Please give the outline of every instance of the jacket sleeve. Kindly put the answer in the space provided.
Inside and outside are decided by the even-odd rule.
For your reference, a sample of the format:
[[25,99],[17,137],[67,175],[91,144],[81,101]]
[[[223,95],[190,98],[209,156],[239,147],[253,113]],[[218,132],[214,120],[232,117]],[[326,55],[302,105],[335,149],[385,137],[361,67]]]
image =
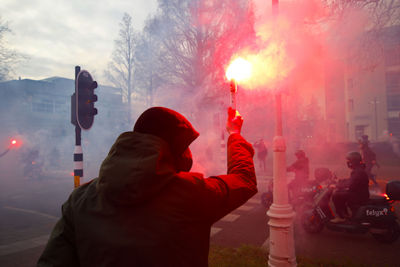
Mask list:
[[257,184],[253,160],[254,151],[250,143],[248,143],[240,134],[231,134],[228,140],[228,168],[227,175],[212,176],[204,180],[204,195],[201,197],[207,204],[202,203],[205,208],[204,211],[205,216],[211,216],[210,218],[212,222],[217,221],[224,216],[245,203],[250,198],[257,193]]
[[287,166],[287,171],[292,172],[299,170],[303,168],[305,168],[306,164],[307,163],[303,160],[299,159],[297,159],[293,164],[288,167]]
[[44,251],[40,257],[37,264],[38,267],[56,267],[79,266],[79,262],[78,255],[76,250],[74,233],[72,221],[72,217],[70,213],[70,200],[69,200],[63,204],[62,209],[62,216],[53,229],[48,242],[46,246]]
[[351,174],[349,187],[349,191],[352,192],[362,192],[363,190],[368,188],[368,185],[369,179],[367,175],[364,171],[353,171]]

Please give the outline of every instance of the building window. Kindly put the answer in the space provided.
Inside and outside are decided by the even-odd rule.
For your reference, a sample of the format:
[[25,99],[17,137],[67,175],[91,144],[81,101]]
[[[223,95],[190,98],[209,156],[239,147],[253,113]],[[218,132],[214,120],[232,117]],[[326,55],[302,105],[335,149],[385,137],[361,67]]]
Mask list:
[[400,72],[387,72],[386,75],[386,86],[387,92],[388,94],[395,93],[400,93]]
[[395,46],[385,50],[385,62],[386,66],[393,66],[400,65],[400,45],[396,45],[398,46]]
[[56,99],[54,102],[54,112],[57,113],[63,113],[67,112],[67,104],[65,100],[60,99]]
[[353,99],[349,99],[348,102],[348,110],[349,112],[353,112],[354,110],[354,100]]
[[45,99],[42,99],[32,102],[32,111],[34,112],[49,113],[53,113],[54,111],[53,106],[53,102],[50,100]]
[[397,138],[400,138],[400,119],[398,118],[389,118],[388,121],[388,129],[391,134]]
[[356,140],[362,139],[361,138],[361,136],[365,134],[365,128],[368,126],[364,125],[356,125],[355,128],[355,136]]
[[387,109],[390,110],[400,110],[400,95],[388,95],[387,98]]

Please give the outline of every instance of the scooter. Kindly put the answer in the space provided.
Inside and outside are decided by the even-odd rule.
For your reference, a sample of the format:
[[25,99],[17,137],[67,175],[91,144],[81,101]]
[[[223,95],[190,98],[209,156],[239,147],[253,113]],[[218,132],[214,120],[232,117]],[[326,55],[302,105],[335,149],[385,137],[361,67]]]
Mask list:
[[[293,187],[288,186],[288,194],[289,202],[291,203],[295,210],[300,210],[304,207],[312,205],[313,200],[315,195],[323,188],[322,185],[325,181],[332,178],[332,174],[329,169],[325,168],[317,168],[314,173],[315,180],[308,180],[304,185],[299,188]],[[273,201],[273,183],[272,181],[268,183],[267,188],[268,190],[261,195],[261,204],[267,209],[269,209]]]
[[37,179],[42,177],[43,173],[43,163],[39,163],[35,161],[31,161],[33,162],[27,162],[24,167],[23,169],[24,177],[28,178]]
[[[342,223],[333,223],[329,221],[335,217],[332,207],[331,197],[336,186],[329,186],[320,191],[315,197],[313,207],[303,212],[300,219],[301,224],[304,230],[309,233],[314,234],[320,233],[325,226],[328,230],[359,234],[371,233],[374,238],[380,242],[389,243],[395,242],[400,235],[400,228],[394,210],[393,203],[400,200],[400,181],[389,181],[386,186],[386,194],[377,195],[371,196],[368,202],[362,205],[353,205],[349,207],[352,215],[349,219]],[[333,178],[330,184],[334,185],[338,183]]]

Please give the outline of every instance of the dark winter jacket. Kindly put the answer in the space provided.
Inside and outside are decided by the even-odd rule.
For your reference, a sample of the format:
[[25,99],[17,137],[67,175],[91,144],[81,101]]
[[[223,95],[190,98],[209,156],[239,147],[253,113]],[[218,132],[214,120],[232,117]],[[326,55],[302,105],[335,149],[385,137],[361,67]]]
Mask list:
[[291,165],[287,168],[287,171],[290,172],[294,172],[295,174],[295,179],[300,181],[304,181],[308,180],[309,176],[309,161],[307,157],[300,157]]
[[62,207],[62,216],[53,230],[49,241],[39,261],[37,266],[108,266],[112,267],[135,266],[149,267],[154,266],[208,266],[208,258],[210,230],[213,223],[243,204],[257,192],[255,172],[252,158],[254,153],[251,145],[238,134],[230,135],[228,142],[228,174],[205,178],[201,173],[185,172],[176,173],[173,163],[173,158],[166,142],[156,136],[134,132],[122,133],[114,144],[100,169],[99,177],[76,189]]
[[368,200],[369,198],[369,179],[367,174],[364,169],[365,168],[361,166],[352,170],[349,182],[349,187],[348,191],[351,192],[352,200],[352,202],[358,203],[362,203]]

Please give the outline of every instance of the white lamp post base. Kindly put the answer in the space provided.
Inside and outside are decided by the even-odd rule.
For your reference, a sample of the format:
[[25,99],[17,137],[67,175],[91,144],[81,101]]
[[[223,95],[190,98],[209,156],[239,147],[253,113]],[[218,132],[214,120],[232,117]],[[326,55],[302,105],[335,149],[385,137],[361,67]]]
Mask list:
[[277,205],[279,204],[272,204],[267,214],[270,218],[268,224],[270,228],[269,256],[268,265],[273,267],[277,266],[278,267],[289,266],[287,267],[297,266],[295,254],[293,232],[293,219],[295,215],[293,211],[292,206],[289,204]]

